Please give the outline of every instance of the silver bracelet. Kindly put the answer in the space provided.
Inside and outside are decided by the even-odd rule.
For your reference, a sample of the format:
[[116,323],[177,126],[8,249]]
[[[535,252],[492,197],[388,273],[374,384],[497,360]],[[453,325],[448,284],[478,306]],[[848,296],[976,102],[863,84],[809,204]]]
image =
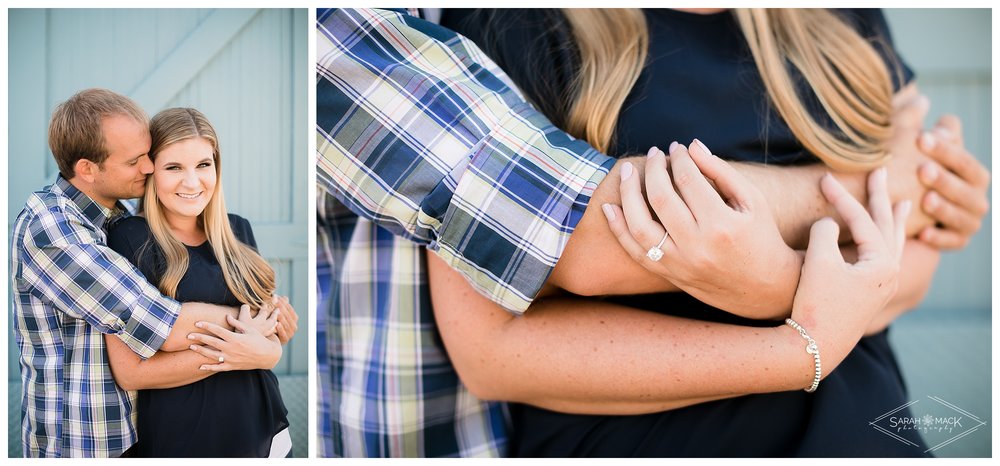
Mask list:
[[805,349],[807,353],[812,354],[814,358],[815,367],[814,378],[810,387],[805,389],[806,392],[813,393],[817,388],[822,376],[822,369],[819,348],[815,341],[807,333],[805,329],[791,318],[786,318],[785,323],[799,332],[800,336],[806,340],[807,344]]

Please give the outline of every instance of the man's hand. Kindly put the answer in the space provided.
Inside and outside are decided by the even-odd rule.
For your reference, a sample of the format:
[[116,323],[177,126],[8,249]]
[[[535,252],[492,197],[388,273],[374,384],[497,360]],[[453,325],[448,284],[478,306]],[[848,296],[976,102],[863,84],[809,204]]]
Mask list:
[[[801,257],[784,243],[763,195],[726,162],[712,154],[696,139],[689,150],[680,144],[672,144],[669,163],[660,150],[652,150],[646,162],[645,185],[649,202],[658,220],[652,219],[642,192],[639,177],[624,170],[621,185],[622,210],[608,204],[609,226],[625,250],[648,270],[664,278],[705,303],[748,318],[775,318],[787,315],[791,308],[800,271]],[[646,257],[647,250],[661,241],[662,261]]]
[[291,305],[287,297],[281,296],[276,296],[272,302],[276,307],[276,312],[280,311],[277,322],[276,333],[279,340],[282,344],[287,344],[297,331],[297,322],[299,318],[293,307]]
[[255,327],[229,316],[228,321],[239,333],[232,332],[218,325],[207,322],[198,322],[195,326],[212,334],[192,333],[187,337],[202,344],[191,344],[190,349],[219,362],[218,364],[208,364],[201,366],[201,370],[217,372],[234,370],[271,369],[276,366],[282,354],[281,345],[276,336],[264,337]]
[[920,147],[932,160],[922,164],[919,169],[919,177],[922,183],[933,191],[926,193],[920,204],[923,210],[938,223],[934,226],[925,227],[919,234],[919,239],[939,249],[959,249],[965,247],[973,235],[980,229],[982,220],[989,208],[987,193],[990,181],[989,171],[964,147],[961,124],[958,118],[952,115],[945,115],[939,119],[934,129],[921,135],[919,142]]
[[[930,101],[918,92],[915,86],[909,86],[894,97],[894,109],[892,117],[893,135],[887,143],[891,158],[887,165],[890,194],[892,201],[910,200],[914,206],[918,206],[921,198],[928,194],[928,188],[918,178],[918,168],[930,160],[918,146],[917,141],[924,127],[924,121],[930,108]],[[912,235],[934,223],[933,219],[918,209],[914,209],[907,223],[907,232]]]

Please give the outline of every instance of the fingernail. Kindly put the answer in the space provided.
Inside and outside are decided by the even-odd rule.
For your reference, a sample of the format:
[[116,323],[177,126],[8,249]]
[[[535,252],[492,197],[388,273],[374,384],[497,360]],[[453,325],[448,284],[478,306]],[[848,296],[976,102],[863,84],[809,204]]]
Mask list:
[[924,151],[929,151],[933,149],[936,144],[936,140],[933,134],[929,132],[923,132],[920,137],[920,142],[921,146]]
[[207,366],[200,366],[200,370],[204,371],[208,370]]
[[602,209],[608,221],[611,222],[615,220],[616,216],[614,211],[610,204],[606,203],[602,205]]
[[621,174],[621,180],[624,181],[628,179],[632,175],[633,169],[632,164],[628,162],[622,165]]
[[885,166],[878,168],[878,173],[879,181],[883,183],[887,181],[887,170]]
[[196,350],[196,346],[195,345],[191,345],[190,344],[189,349],[194,350]]
[[704,154],[706,155],[710,155],[713,153],[698,139],[694,139],[693,143],[695,144],[702,149]]
[[194,325],[198,328],[203,328],[204,324],[203,322],[198,322]]
[[652,146],[648,151],[647,153],[647,157],[652,157],[658,153],[660,151],[659,150],[656,146]]
[[187,336],[188,339],[193,339],[195,338],[194,335],[189,333]]
[[672,154],[679,144],[678,142],[674,141],[669,145],[668,149],[668,153],[671,154]]
[[919,168],[919,173],[921,180],[924,184],[930,185],[936,180],[940,173],[937,166],[932,163],[925,163]]
[[939,206],[940,200],[938,196],[935,192],[929,192],[925,199],[925,203],[927,210],[932,211],[936,209]]
[[938,138],[945,140],[951,140],[953,136],[952,132],[948,129],[943,127],[935,127],[934,132]]

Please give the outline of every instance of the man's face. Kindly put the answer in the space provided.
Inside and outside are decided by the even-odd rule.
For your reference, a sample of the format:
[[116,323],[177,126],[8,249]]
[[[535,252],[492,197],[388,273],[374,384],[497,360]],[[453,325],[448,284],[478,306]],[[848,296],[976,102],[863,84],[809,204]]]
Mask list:
[[117,115],[102,119],[102,131],[109,154],[103,163],[99,166],[94,183],[93,195],[95,200],[106,206],[114,205],[117,200],[135,198],[143,195],[147,177],[153,170],[153,165],[148,156],[151,143],[149,131],[145,125],[127,116]]

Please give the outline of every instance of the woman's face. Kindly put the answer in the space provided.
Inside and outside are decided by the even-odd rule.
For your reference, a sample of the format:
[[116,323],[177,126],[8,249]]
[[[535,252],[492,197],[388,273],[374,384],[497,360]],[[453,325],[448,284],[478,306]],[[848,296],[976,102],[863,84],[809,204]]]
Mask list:
[[172,218],[177,219],[197,217],[204,211],[214,192],[217,178],[212,146],[210,142],[199,136],[171,144],[160,150],[155,159],[153,178],[158,198],[168,219]]

